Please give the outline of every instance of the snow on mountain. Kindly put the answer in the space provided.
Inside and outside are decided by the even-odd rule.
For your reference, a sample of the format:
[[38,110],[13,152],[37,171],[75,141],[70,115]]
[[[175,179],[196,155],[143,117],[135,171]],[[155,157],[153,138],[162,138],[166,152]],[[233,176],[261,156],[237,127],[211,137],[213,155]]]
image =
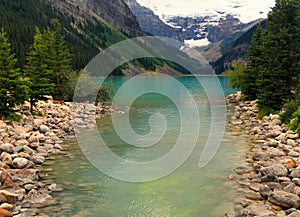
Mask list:
[[167,22],[169,18],[176,16],[187,17],[203,17],[208,16],[212,19],[218,20],[223,17],[229,14],[239,19],[243,23],[248,23],[254,20],[261,18],[266,18],[268,13],[275,4],[275,0],[209,0],[146,0],[137,0],[140,4],[150,9],[163,20]]

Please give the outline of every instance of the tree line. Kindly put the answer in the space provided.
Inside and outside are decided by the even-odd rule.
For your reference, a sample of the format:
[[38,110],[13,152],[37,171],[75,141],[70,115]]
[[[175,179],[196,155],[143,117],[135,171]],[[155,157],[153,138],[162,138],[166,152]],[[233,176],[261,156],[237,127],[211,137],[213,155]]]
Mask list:
[[30,47],[29,52],[26,57],[26,63],[23,69],[16,67],[17,63],[17,59],[11,50],[11,44],[9,43],[6,31],[2,27],[0,34],[0,116],[7,118],[13,117],[13,108],[18,105],[23,104],[28,98],[31,105],[31,112],[37,101],[45,99],[45,95],[51,95],[56,100],[63,100],[70,99],[72,95],[72,91],[76,82],[76,77],[78,73],[72,71],[71,62],[72,57],[68,49],[64,38],[60,32],[61,27],[58,21],[54,19],[52,22],[54,26],[54,30],[48,28],[43,31],[36,27],[33,43]]
[[259,24],[255,33],[252,39],[251,45],[248,52],[246,60],[240,60],[235,63],[232,70],[227,71],[230,77],[231,83],[234,88],[240,88],[246,99],[253,100],[257,99],[258,107],[260,111],[260,117],[278,111],[284,108],[285,113],[283,116],[284,122],[289,122],[299,106],[299,86],[300,64],[300,0],[276,0],[276,3],[269,14],[265,26]]

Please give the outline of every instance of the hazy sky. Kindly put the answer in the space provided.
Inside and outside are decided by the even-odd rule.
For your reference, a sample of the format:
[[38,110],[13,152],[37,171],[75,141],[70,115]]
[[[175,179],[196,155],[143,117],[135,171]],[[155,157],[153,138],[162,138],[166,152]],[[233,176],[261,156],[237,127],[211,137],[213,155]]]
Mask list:
[[257,19],[266,17],[271,7],[275,6],[275,0],[217,0],[136,0],[142,5],[151,8],[154,12],[162,18],[165,16],[183,15],[184,16],[200,16],[213,15],[220,16],[219,12],[225,12],[234,15],[238,16],[242,22],[249,22]]

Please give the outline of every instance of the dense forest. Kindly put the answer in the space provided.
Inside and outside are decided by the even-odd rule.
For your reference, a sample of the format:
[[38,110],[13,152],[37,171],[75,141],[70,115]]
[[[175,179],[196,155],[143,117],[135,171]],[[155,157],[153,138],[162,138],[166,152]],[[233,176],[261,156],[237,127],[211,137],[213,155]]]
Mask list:
[[234,69],[227,72],[231,78],[231,82],[233,87],[241,89],[246,99],[252,100],[257,99],[261,117],[267,114],[273,113],[283,108],[282,118],[288,125],[293,119],[293,125],[299,125],[300,111],[299,83],[300,67],[300,2],[297,0],[277,0],[276,3],[268,17],[265,29],[262,25],[258,25],[251,42],[246,59],[237,61],[234,66]]

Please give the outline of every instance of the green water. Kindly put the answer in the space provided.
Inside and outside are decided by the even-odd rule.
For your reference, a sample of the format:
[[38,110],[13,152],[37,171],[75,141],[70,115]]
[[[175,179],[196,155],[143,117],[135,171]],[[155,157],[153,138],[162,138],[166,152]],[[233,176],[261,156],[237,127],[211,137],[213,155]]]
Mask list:
[[[199,158],[208,134],[208,121],[210,113],[207,97],[195,78],[189,77],[178,78],[188,89],[200,105],[199,110],[201,121],[201,125],[199,137],[197,144],[193,152],[186,162],[176,171],[165,177],[155,181],[143,183],[132,183],[116,180],[107,176],[92,166],[83,154],[75,139],[67,140],[63,146],[67,151],[47,161],[42,174],[46,180],[55,182],[65,190],[53,195],[58,202],[58,206],[45,208],[44,212],[51,216],[72,216],[77,215],[87,217],[201,217],[222,216],[228,211],[232,210],[237,196],[236,190],[237,186],[234,181],[228,181],[227,177],[235,167],[241,165],[248,142],[247,138],[229,128],[226,129],[223,141],[214,159],[204,168],[198,168]],[[132,127],[138,134],[147,134],[150,129],[147,121],[152,113],[159,112],[165,116],[168,126],[166,133],[162,140],[152,147],[147,149],[134,147],[123,142],[117,135],[112,124],[111,117],[107,116],[98,121],[98,130],[111,150],[115,153],[124,158],[137,161],[143,161],[155,159],[169,152],[176,140],[180,129],[180,121],[177,108],[169,99],[158,94],[147,94],[138,98],[130,108],[124,106],[123,111],[129,114]],[[234,90],[229,88],[227,77],[219,77],[220,81],[226,95]],[[154,78],[145,78],[145,85],[154,85],[160,81]],[[118,86],[124,82],[127,78],[116,78],[112,81]],[[210,82],[211,77],[201,77],[202,82]],[[94,138],[90,136],[87,140],[92,143]]]

